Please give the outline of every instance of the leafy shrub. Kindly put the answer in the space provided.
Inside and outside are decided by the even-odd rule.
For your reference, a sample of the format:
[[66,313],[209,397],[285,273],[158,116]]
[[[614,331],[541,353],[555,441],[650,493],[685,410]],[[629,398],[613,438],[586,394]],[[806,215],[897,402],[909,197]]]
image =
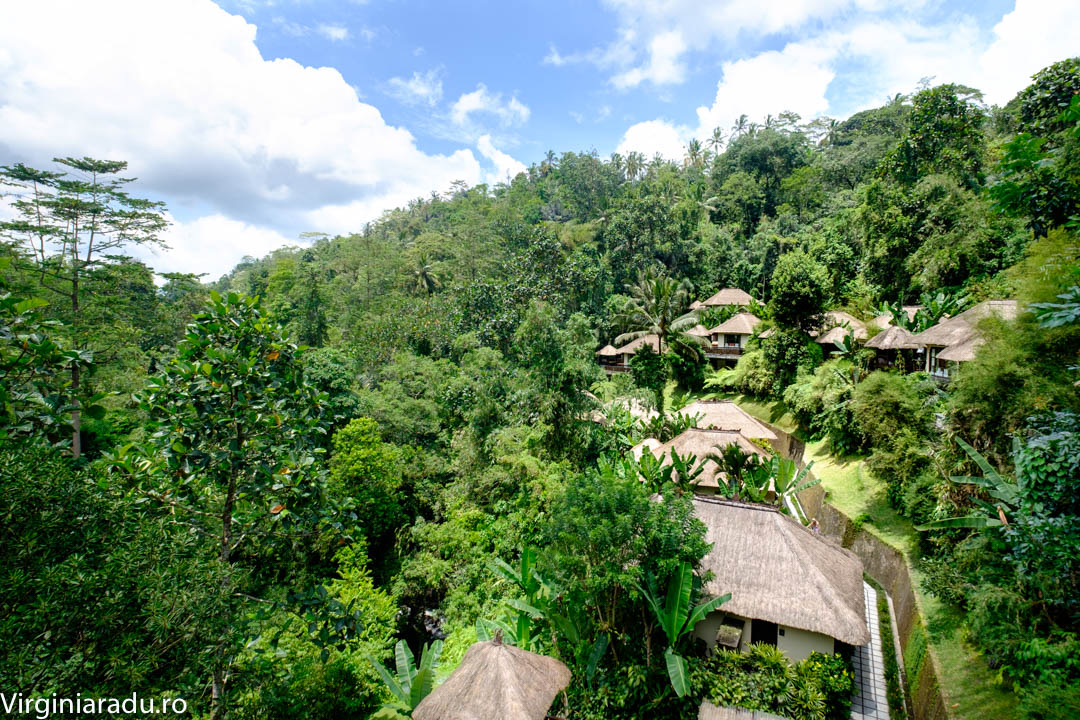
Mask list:
[[1026,689],[1022,689],[1020,694],[1019,715],[1020,720],[1074,720],[1080,716],[1080,684],[1073,683],[1060,685],[1054,684],[1042,684]]
[[700,697],[720,706],[724,705],[776,713],[797,720],[846,720],[849,716],[855,688],[855,679],[849,663],[840,656],[814,653],[799,663],[791,665],[782,651],[771,645],[755,644],[745,653],[721,650],[695,664],[691,673],[692,684]]
[[784,401],[799,421],[800,426],[816,437],[827,436],[833,452],[843,454],[857,452],[866,444],[854,420],[850,404],[856,385],[852,376],[854,365],[847,359],[838,359],[825,362],[812,373],[801,372],[794,383],[784,391]]
[[764,396],[772,393],[775,382],[775,375],[772,368],[766,360],[764,350],[757,348],[748,351],[740,357],[730,375],[725,377],[724,384],[743,393],[756,396]]

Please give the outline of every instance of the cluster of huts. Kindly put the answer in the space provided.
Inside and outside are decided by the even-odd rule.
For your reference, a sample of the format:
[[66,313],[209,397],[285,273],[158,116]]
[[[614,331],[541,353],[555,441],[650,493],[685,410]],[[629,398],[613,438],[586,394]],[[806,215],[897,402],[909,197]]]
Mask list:
[[[827,311],[821,329],[810,334],[828,356],[837,353],[839,343],[849,336],[875,350],[877,367],[896,367],[906,372],[922,370],[942,380],[948,379],[955,364],[972,360],[984,339],[978,329],[980,321],[991,315],[1010,321],[1018,315],[1018,306],[1016,300],[988,300],[954,316],[945,318],[922,332],[914,333],[894,323],[891,315],[884,314],[865,322],[844,311]],[[739,311],[712,329],[698,324],[689,333],[706,339],[703,349],[706,358],[714,368],[735,363],[745,351],[752,337],[769,337],[773,329],[760,330],[762,319],[745,310],[755,302],[750,295],[739,289],[725,288],[704,301],[691,304],[691,309],[730,307]],[[660,351],[660,340],[654,333],[617,347],[608,344],[596,352],[599,365],[610,373],[627,372],[631,357],[642,347],[648,345],[655,351]],[[904,306],[903,310],[912,321],[920,306]]]

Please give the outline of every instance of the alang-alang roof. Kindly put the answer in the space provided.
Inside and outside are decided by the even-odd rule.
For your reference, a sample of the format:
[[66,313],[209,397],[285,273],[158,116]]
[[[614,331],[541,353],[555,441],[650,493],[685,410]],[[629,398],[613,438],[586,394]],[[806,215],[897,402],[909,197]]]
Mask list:
[[706,525],[706,539],[713,547],[702,561],[702,568],[715,574],[703,589],[713,597],[731,593],[731,598],[720,610],[745,618],[761,620],[826,635],[852,645],[865,645],[871,640],[867,626],[861,562],[853,553],[816,535],[792,518],[766,506],[746,504],[698,496],[694,500],[695,515]]

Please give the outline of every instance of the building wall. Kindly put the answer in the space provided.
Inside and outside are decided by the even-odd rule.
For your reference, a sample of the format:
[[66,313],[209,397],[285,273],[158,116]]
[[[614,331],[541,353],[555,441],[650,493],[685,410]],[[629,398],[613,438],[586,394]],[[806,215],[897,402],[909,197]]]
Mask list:
[[[829,654],[835,652],[835,640],[829,636],[784,626],[778,626],[777,647],[783,651],[792,663],[798,662],[806,658],[814,651]],[[694,628],[693,635],[705,642],[710,650],[714,647],[717,633],[722,623],[728,615],[721,611],[716,611],[707,616]],[[746,651],[751,641],[751,623],[748,619],[744,624],[739,646],[739,651]],[[783,635],[778,634],[783,631]]]
[[805,659],[814,651],[831,655],[835,650],[835,640],[828,636],[799,629],[781,626],[780,630],[785,634],[777,637],[777,645],[787,656],[790,661],[794,663]]

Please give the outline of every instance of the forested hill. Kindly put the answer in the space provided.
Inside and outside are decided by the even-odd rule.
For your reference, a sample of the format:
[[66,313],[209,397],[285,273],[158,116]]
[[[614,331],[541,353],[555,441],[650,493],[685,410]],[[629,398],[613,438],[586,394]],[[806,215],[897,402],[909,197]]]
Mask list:
[[[1080,326],[1080,57],[1054,64],[1004,108],[984,106],[977,90],[945,83],[845,119],[747,118],[687,146],[684,160],[555,152],[504,185],[455,188],[391,211],[353,236],[327,237],[245,261],[211,285],[177,274],[158,287],[149,268],[125,254],[133,244],[152,243],[163,227],[163,209],[117,178],[124,163],[64,158],[59,173],[0,166],[3,182],[21,191],[17,220],[0,224],[0,566],[0,678],[25,695],[182,696],[197,718],[404,718],[477,640],[502,631],[505,642],[560,659],[573,677],[551,712],[567,718],[695,718],[702,701],[741,703],[801,720],[848,717],[852,680],[843,658],[817,655],[793,667],[771,649],[709,655],[659,597],[691,599],[709,547],[686,480],[694,468],[636,459],[629,449],[647,438],[669,441],[694,422],[675,412],[690,399],[744,395],[789,413],[801,437],[859,469],[913,536],[921,588],[961,618],[965,663],[998,674],[994,709],[962,692],[967,717],[1076,718],[1080,712],[1080,402],[1076,388]],[[833,351],[813,340],[827,311],[843,310],[855,323],[883,315],[915,332],[990,298],[1018,300],[1016,317],[984,318],[967,359],[942,378],[880,358],[853,333]],[[747,290],[762,324],[733,368],[711,368],[685,331],[729,319],[731,309],[688,310],[723,287]],[[655,333],[659,354],[641,350],[629,371],[606,376],[595,357],[599,347]],[[795,467],[756,445],[767,487]],[[721,457],[731,478],[754,465],[740,450]],[[101,223],[94,257],[75,218]]]

